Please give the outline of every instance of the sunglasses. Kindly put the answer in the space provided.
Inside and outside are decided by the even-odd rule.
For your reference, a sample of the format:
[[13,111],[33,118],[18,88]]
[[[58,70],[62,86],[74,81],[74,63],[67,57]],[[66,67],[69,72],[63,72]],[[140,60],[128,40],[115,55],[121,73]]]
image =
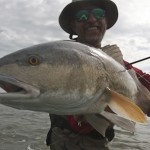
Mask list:
[[105,10],[104,10],[100,8],[95,8],[93,9],[85,9],[78,11],[75,15],[75,20],[79,22],[86,21],[87,21],[91,13],[97,20],[100,20],[104,18],[105,16]]

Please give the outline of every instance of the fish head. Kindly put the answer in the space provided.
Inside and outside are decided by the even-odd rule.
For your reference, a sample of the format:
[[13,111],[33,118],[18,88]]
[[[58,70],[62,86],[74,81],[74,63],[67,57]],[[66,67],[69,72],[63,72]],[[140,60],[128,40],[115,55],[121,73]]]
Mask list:
[[[48,88],[51,88],[56,89],[61,86],[59,85],[63,86],[60,79],[61,78],[63,79],[62,82],[64,81],[64,77],[69,71],[70,68],[68,67],[73,59],[72,57],[75,55],[69,55],[71,56],[67,57],[67,50],[61,50],[60,52],[61,46],[60,48],[57,44],[51,43],[53,44],[49,43],[47,44],[43,44],[36,46],[35,46],[28,48],[23,49],[11,54],[4,57],[0,60],[0,72],[1,76],[5,76],[16,79],[31,85],[40,89],[40,90],[44,90]],[[67,59],[70,59],[68,63]],[[67,47],[63,48],[66,49],[66,48]],[[56,48],[59,47],[58,49]]]
[[[89,82],[87,82],[85,74],[85,69],[86,67],[89,73],[93,70],[88,69],[88,65],[93,63],[94,61],[89,62],[83,59],[88,59],[88,47],[76,42],[58,41],[56,42],[51,42],[37,45],[27,48],[18,51],[10,54],[0,59],[0,85],[7,93],[0,94],[0,103],[2,104],[20,109],[24,109],[41,111],[48,112],[50,107],[53,107],[57,105],[62,105],[67,104],[74,105],[78,106],[80,104],[76,101],[78,100],[82,103],[84,102],[80,99],[89,99],[95,96],[96,90],[95,85],[97,80],[93,79]],[[95,79],[97,76],[95,74]],[[88,62],[89,64],[84,63]]]

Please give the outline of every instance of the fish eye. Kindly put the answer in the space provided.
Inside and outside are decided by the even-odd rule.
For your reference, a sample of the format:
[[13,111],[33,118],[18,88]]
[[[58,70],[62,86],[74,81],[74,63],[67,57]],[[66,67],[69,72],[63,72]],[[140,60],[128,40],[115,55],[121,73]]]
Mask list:
[[28,64],[35,66],[40,64],[41,62],[41,60],[39,56],[33,55],[31,57],[30,55],[27,59]]

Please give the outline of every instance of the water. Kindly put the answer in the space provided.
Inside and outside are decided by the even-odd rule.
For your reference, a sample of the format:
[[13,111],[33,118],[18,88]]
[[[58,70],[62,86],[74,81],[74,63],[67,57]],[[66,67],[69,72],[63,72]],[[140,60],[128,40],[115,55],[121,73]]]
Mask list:
[[48,130],[50,126],[49,118],[47,113],[41,113],[29,111],[26,111],[18,110],[4,106],[0,105],[0,113],[1,111],[0,118],[0,150],[46,150],[50,149],[46,146],[45,141],[46,135]]
[[121,150],[119,149],[128,150],[150,150],[150,140],[149,142],[150,136],[150,120],[148,117],[148,123],[144,125],[137,124],[136,127],[136,132],[133,134],[130,133],[122,130],[118,128],[116,128],[116,135],[114,140],[112,144],[112,150]]
[[[0,150],[49,150],[49,147],[46,146],[45,142],[47,131],[48,131],[50,126],[49,117],[47,113],[43,113],[28,111],[18,110],[1,105],[0,106],[0,137]],[[116,133],[116,134],[115,138],[111,144],[111,150],[122,150],[120,149],[127,150],[148,150],[150,149],[150,145],[149,141],[150,137],[150,120],[149,118],[149,123],[145,125],[137,125],[136,128],[136,132],[133,134],[120,129],[120,128],[115,127]]]

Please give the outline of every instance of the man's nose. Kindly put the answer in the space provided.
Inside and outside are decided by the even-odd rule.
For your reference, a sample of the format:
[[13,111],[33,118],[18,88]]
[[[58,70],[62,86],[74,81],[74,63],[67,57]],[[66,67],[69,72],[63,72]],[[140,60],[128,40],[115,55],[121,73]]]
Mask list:
[[90,13],[88,18],[87,22],[93,22],[97,21],[97,20],[92,13]]

